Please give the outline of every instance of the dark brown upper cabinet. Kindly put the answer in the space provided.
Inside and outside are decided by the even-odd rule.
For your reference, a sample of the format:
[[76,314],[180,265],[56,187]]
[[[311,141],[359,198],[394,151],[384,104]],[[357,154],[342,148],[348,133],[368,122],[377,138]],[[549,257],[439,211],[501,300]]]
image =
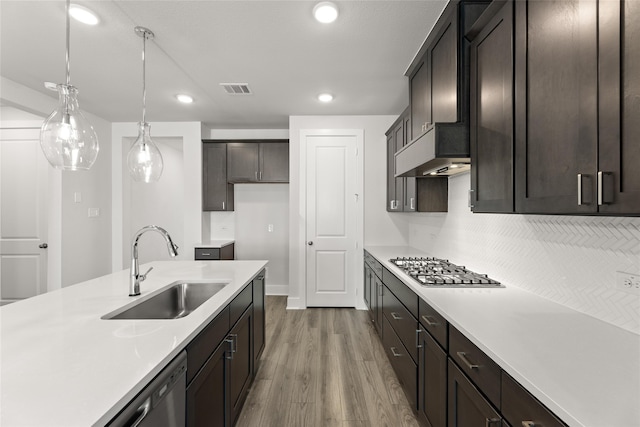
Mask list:
[[473,34],[470,49],[470,127],[471,181],[470,206],[473,212],[487,212],[510,213],[514,211],[514,164],[513,67],[514,63],[513,40],[513,3],[495,1],[485,12],[474,26],[479,25],[482,29]]
[[289,146],[288,141],[278,140],[267,142],[252,141],[232,142],[227,143],[227,178],[230,183],[251,183],[264,182],[268,183],[289,182]]
[[515,74],[516,166],[516,211],[524,213],[592,213],[598,211],[595,196],[596,188],[598,129],[598,99],[597,0],[555,0],[551,1],[519,1],[514,3],[516,24],[515,43]]
[[203,141],[202,149],[203,167],[203,211],[234,211],[234,197],[233,186],[227,182],[227,143],[208,142]]
[[611,215],[620,214],[640,215],[640,135],[640,3],[636,0],[623,0],[619,1],[600,1],[598,7],[599,37],[599,131],[598,170],[595,176],[597,190],[595,199],[600,213]]

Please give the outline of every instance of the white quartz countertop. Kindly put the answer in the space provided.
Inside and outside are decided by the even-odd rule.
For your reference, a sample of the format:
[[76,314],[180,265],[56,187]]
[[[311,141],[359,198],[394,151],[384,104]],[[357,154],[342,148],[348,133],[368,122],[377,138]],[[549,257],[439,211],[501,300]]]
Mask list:
[[229,245],[235,243],[235,239],[217,239],[213,240],[208,241],[210,242],[200,244],[195,246],[197,248],[221,248]]
[[566,423],[570,426],[609,427],[640,427],[640,336],[566,307],[519,288],[513,284],[505,283],[506,288],[431,288],[423,287],[388,260],[401,256],[439,256],[407,247],[370,246],[365,249],[482,350]]
[[[148,263],[140,269],[145,272],[150,265],[155,268],[141,284],[141,296],[128,297],[128,270],[122,271],[5,306],[0,308],[0,425],[4,427],[81,426],[104,425],[115,415],[193,339],[266,265],[266,261],[165,261]],[[227,286],[186,317],[173,320],[102,320],[102,316],[179,280],[228,282]]]

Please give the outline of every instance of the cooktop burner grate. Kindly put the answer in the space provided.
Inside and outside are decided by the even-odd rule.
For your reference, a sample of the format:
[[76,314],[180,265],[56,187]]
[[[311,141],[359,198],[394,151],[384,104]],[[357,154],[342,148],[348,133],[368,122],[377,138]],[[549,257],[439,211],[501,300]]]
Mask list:
[[400,268],[419,283],[425,286],[442,287],[505,287],[495,280],[494,280],[483,274],[479,274],[445,260],[436,258],[426,257],[400,257],[389,260],[394,264]]

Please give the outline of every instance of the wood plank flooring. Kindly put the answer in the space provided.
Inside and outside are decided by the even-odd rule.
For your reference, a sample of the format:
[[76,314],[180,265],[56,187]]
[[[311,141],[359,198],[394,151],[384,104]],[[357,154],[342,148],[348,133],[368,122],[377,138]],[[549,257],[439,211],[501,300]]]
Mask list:
[[312,308],[305,310],[286,310],[286,297],[266,297],[266,346],[261,359],[261,365],[238,420],[237,427],[299,427],[303,426],[320,427],[419,426],[380,343],[366,311],[337,308]]

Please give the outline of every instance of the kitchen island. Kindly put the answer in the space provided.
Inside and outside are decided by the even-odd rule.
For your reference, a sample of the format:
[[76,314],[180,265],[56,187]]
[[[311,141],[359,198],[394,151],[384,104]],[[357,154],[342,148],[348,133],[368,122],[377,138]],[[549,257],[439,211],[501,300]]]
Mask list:
[[600,427],[640,427],[640,336],[518,288],[515,284],[504,283],[505,288],[447,288],[422,286],[389,260],[393,258],[426,256],[437,257],[438,253],[427,253],[408,247],[369,246],[364,249],[420,298],[436,310],[449,324],[460,332],[494,361],[505,372],[513,378],[569,426]]
[[[141,284],[141,296],[129,297],[129,269],[125,270],[2,307],[0,311],[0,426],[99,426],[107,423],[198,335],[233,298],[265,268],[266,261],[164,261],[148,263],[140,271],[155,268]],[[182,280],[228,282],[226,286],[186,317],[169,320],[105,320],[101,317],[134,301],[147,298],[151,293],[174,282]]]

